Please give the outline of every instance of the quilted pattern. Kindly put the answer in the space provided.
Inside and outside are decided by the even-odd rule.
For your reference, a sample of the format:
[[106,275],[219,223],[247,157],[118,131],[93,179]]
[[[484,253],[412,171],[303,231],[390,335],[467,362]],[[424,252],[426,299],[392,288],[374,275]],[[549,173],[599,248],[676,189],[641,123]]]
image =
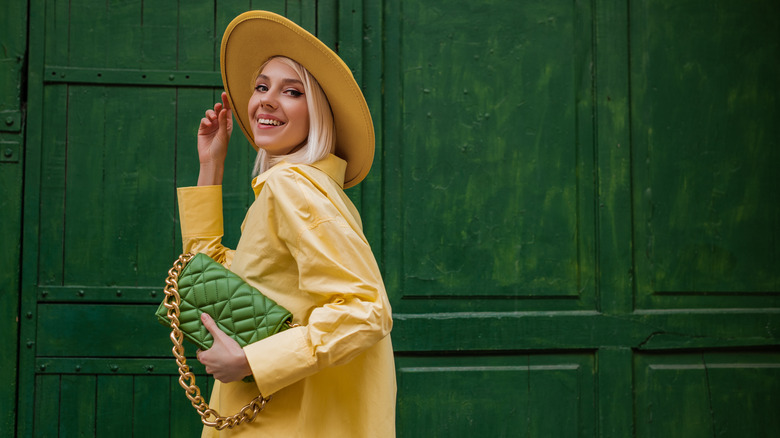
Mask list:
[[[206,255],[199,253],[189,261],[183,270],[178,282],[181,299],[180,310],[180,326],[185,338],[204,350],[210,348],[213,343],[213,338],[200,321],[200,315],[205,312],[213,318],[220,329],[237,341],[241,347],[258,341],[288,328],[285,322],[292,319],[291,313],[286,309],[265,296],[232,272]],[[156,313],[159,321],[168,326],[167,309],[161,304]]]

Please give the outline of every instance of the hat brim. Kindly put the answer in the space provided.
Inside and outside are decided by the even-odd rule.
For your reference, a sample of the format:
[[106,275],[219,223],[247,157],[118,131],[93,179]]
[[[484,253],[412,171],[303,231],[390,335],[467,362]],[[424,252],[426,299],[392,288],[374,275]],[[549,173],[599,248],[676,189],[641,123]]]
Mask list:
[[306,68],[317,80],[328,98],[333,114],[336,132],[336,149],[335,154],[347,162],[344,184],[345,188],[356,185],[366,177],[372,165],[374,153],[374,128],[366,101],[348,66],[332,50],[310,33],[290,20],[277,14],[265,11],[249,11],[238,16],[229,24],[222,39],[220,59],[223,84],[235,117],[248,140],[257,149],[251,130],[251,121],[248,114],[248,103],[252,93],[253,76],[261,65],[271,57],[282,56],[295,60]]

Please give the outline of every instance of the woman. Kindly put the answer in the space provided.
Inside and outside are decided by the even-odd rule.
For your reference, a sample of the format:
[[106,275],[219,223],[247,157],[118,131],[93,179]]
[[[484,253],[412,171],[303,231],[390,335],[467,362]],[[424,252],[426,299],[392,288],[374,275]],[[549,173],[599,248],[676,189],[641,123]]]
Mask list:
[[[198,352],[198,358],[217,380],[209,404],[222,415],[231,415],[259,394],[273,397],[254,422],[220,432],[205,426],[202,436],[325,437],[395,437],[395,377],[390,332],[392,326],[391,311],[378,267],[363,233],[359,214],[342,190],[363,180],[373,160],[373,125],[365,101],[346,64],[316,38],[284,17],[262,11],[251,11],[238,16],[228,27],[222,41],[221,66],[225,92],[222,101],[206,112],[198,131],[199,174],[198,186],[178,189],[184,252],[205,252],[293,313],[296,327],[241,348],[206,315],[201,320],[216,340],[210,350]],[[221,245],[222,227],[221,185],[228,142],[232,132],[232,114],[258,154],[252,186],[257,198],[247,212],[237,249],[231,250]],[[248,375],[255,377],[251,384],[241,380]]]

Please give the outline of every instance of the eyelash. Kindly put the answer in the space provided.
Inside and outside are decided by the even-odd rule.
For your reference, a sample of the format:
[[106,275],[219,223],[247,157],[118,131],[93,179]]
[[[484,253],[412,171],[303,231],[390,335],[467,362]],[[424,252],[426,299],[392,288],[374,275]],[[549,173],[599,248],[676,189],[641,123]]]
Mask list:
[[[295,97],[299,97],[303,96],[304,93],[292,88],[284,91],[290,93],[290,96]],[[268,87],[265,85],[261,84],[254,87],[255,91],[259,92],[263,92],[268,91]]]

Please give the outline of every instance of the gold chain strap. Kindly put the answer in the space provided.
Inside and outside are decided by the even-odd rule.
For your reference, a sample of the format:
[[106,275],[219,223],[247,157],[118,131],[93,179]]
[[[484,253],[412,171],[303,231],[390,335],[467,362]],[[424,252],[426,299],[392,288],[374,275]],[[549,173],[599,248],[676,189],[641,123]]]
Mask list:
[[180,376],[178,380],[180,385],[185,390],[185,394],[200,416],[203,424],[221,430],[234,427],[244,422],[252,422],[270,399],[259,395],[234,415],[229,417],[221,417],[215,410],[211,409],[201,395],[199,387],[195,384],[195,376],[190,370],[186,362],[183,345],[183,334],[179,327],[180,306],[181,300],[178,290],[178,280],[183,267],[194,257],[193,253],[183,254],[175,261],[169,272],[165,283],[163,304],[167,309],[167,315],[172,329],[170,337],[173,344],[172,351],[178,365]]

